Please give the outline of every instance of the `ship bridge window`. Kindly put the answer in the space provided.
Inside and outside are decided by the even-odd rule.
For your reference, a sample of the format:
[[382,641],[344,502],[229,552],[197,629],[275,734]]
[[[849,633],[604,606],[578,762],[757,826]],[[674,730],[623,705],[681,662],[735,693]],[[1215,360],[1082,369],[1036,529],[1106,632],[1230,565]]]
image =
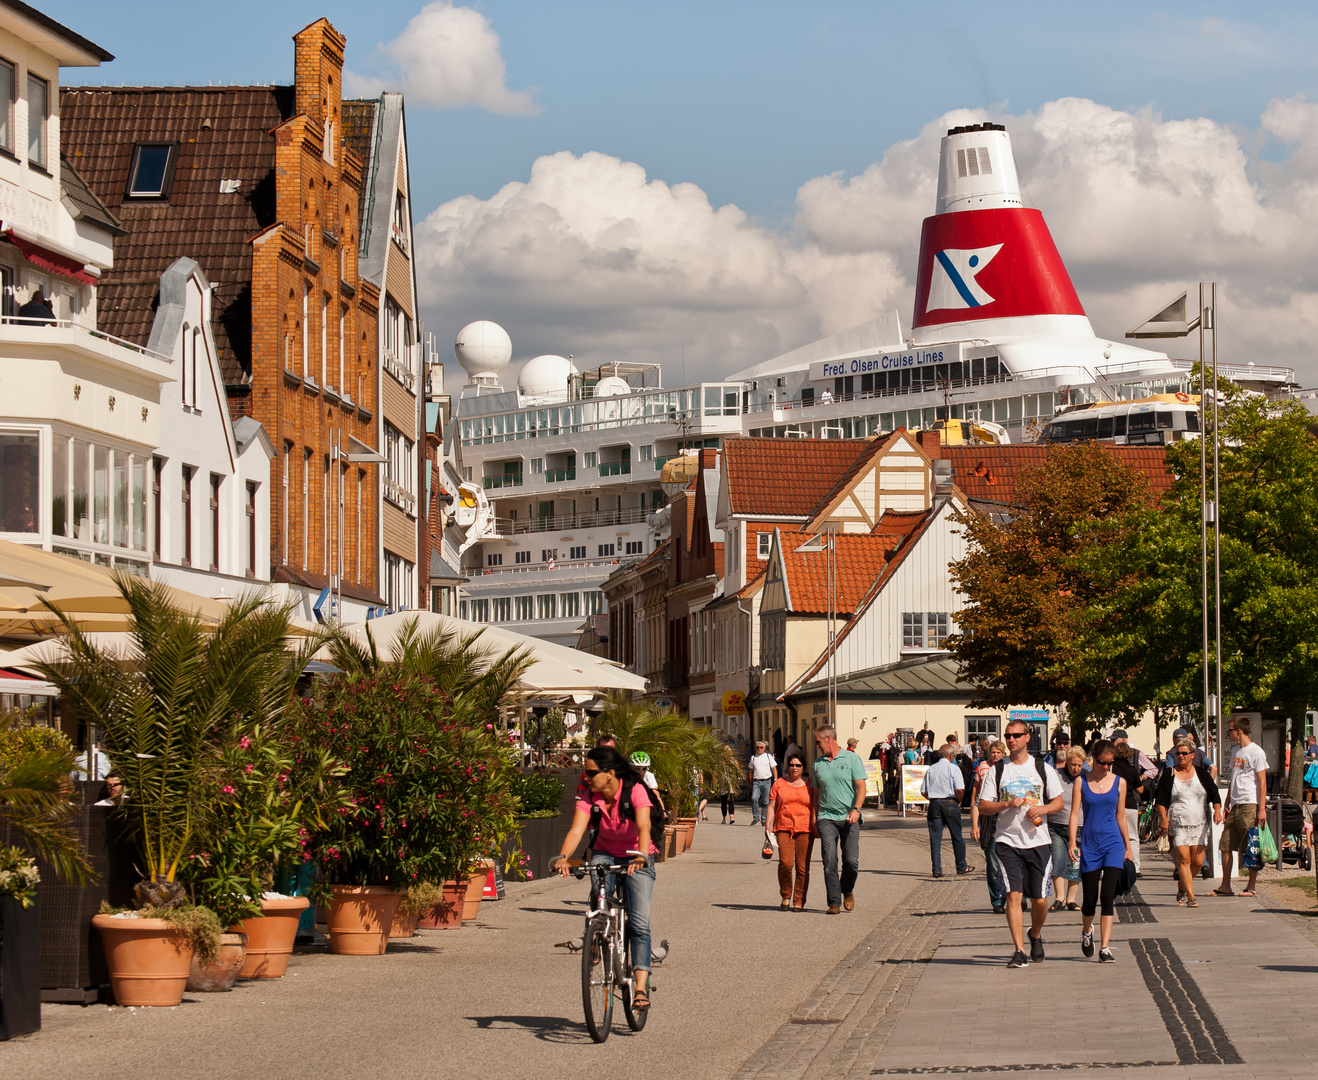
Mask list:
[[1156,418],[1154,413],[1150,412],[1132,413],[1128,419],[1129,430],[1131,433],[1155,430]]
[[1197,411],[1189,411],[1186,415],[1186,430],[1196,432],[1200,431],[1199,424],[1199,417]]
[[1158,412],[1156,415],[1158,429],[1172,429],[1173,425],[1173,414],[1170,412]]

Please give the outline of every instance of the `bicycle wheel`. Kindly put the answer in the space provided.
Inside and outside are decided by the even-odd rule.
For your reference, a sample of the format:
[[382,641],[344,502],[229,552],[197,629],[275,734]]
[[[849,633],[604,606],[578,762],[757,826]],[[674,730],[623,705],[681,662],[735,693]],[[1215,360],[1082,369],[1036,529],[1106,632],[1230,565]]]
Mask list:
[[[633,1009],[631,985],[624,983],[622,989],[622,995],[624,1011],[629,1028],[636,1032],[643,1030],[649,1013],[649,1009]],[[629,969],[627,975],[635,975]]]
[[605,916],[597,914],[588,921],[582,949],[582,996],[586,1025],[593,1041],[603,1043],[610,1034],[614,1001],[614,959]]

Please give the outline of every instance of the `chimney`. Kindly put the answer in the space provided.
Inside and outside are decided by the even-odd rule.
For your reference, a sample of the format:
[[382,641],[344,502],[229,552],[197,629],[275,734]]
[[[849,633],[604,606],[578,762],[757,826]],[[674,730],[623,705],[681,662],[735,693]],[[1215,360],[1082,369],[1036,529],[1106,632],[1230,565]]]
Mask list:
[[937,430],[923,430],[916,433],[917,442],[930,458],[935,459],[941,457],[941,432]]

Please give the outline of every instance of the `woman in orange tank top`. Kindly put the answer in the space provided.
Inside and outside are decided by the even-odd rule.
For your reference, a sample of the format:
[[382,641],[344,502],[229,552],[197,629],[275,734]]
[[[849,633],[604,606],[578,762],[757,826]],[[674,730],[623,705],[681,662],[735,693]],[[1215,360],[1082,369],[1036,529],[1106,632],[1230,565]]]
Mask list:
[[782,910],[804,911],[809,877],[809,865],[813,842],[811,826],[811,811],[814,792],[807,782],[803,759],[799,753],[792,752],[787,755],[784,766],[785,774],[775,781],[770,791],[765,835],[776,837],[779,851],[778,875]]

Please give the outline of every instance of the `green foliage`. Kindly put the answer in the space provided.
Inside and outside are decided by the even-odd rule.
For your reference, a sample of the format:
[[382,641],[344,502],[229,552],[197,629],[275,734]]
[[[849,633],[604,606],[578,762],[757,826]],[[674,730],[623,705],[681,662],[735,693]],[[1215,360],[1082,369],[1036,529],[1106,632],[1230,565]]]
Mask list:
[[558,815],[565,788],[561,781],[555,777],[536,773],[516,773],[510,785],[510,791],[517,799],[520,805],[519,814],[524,816],[541,813]]
[[220,741],[233,724],[267,722],[281,714],[316,643],[310,641],[294,655],[285,650],[289,629],[288,608],[269,603],[261,593],[249,594],[231,604],[223,619],[215,626],[174,607],[165,591],[153,583],[121,574],[115,580],[130,609],[130,634],[141,662],[127,666],[111,653],[101,651],[73,620],[60,616],[66,655],[59,661],[39,665],[42,673],[83,716],[96,717],[104,732],[110,761],[123,780],[127,797],[120,809],[131,827],[148,881],[174,881],[184,860],[195,851],[209,814],[208,798],[221,774]]
[[419,881],[407,887],[398,907],[405,916],[415,918],[423,916],[442,901],[443,889],[433,881]]
[[[1300,403],[1233,397],[1223,411],[1220,474],[1222,665],[1224,709],[1278,710],[1295,720],[1318,695],[1318,445],[1311,418]],[[1157,510],[1132,511],[1124,543],[1104,543],[1081,561],[1081,571],[1093,574],[1101,589],[1085,619],[1082,660],[1110,672],[1105,694],[1093,702],[1091,711],[1110,709],[1118,701],[1137,708],[1168,702],[1198,703],[1202,696],[1199,444],[1187,441],[1168,449],[1168,460],[1176,484]]]
[[69,778],[75,764],[75,754],[69,741],[59,732],[30,725],[14,712],[0,717],[0,824],[7,826],[10,838],[22,841],[29,850],[48,862],[62,878],[83,884],[90,878],[90,867],[75,830],[75,807],[72,801],[72,784]]
[[378,671],[322,681],[314,697],[294,711],[298,747],[323,747],[350,770],[337,781],[346,791],[350,807],[329,815],[322,826],[308,828],[307,853],[323,870],[322,878],[336,884],[409,886],[416,881],[442,881],[459,878],[480,859],[495,855],[516,824],[517,801],[510,790],[515,768],[514,748],[494,723],[495,714],[473,719],[470,701],[458,709],[452,697],[429,679],[397,665],[382,665]]
[[1149,505],[1147,478],[1094,441],[1053,448],[1041,466],[1024,470],[1016,481],[1021,503],[1006,521],[976,513],[965,514],[961,523],[968,542],[966,556],[951,565],[952,576],[968,602],[957,615],[962,632],[949,638],[948,647],[959,662],[961,674],[978,688],[973,707],[1068,704],[1075,710],[1100,699],[1111,706],[1110,671],[1087,662],[1076,638],[1088,607],[1112,587],[1109,577],[1084,557],[1091,550],[1105,551],[1128,541],[1127,516]]
[[[197,959],[203,963],[213,962],[218,956],[223,928],[215,912],[204,906],[187,903],[168,907],[145,906],[134,911],[134,916],[140,918],[153,918],[165,920],[184,933],[192,945]],[[125,909],[112,907],[107,901],[102,903],[99,914],[113,915],[122,913]]]
[[653,702],[616,693],[610,697],[597,722],[598,737],[612,736],[625,757],[639,750],[648,753],[670,816],[694,816],[696,808],[694,789],[698,786],[717,791],[734,790],[740,786],[741,769],[730,749],[712,729],[693,724],[687,715],[656,706]]

